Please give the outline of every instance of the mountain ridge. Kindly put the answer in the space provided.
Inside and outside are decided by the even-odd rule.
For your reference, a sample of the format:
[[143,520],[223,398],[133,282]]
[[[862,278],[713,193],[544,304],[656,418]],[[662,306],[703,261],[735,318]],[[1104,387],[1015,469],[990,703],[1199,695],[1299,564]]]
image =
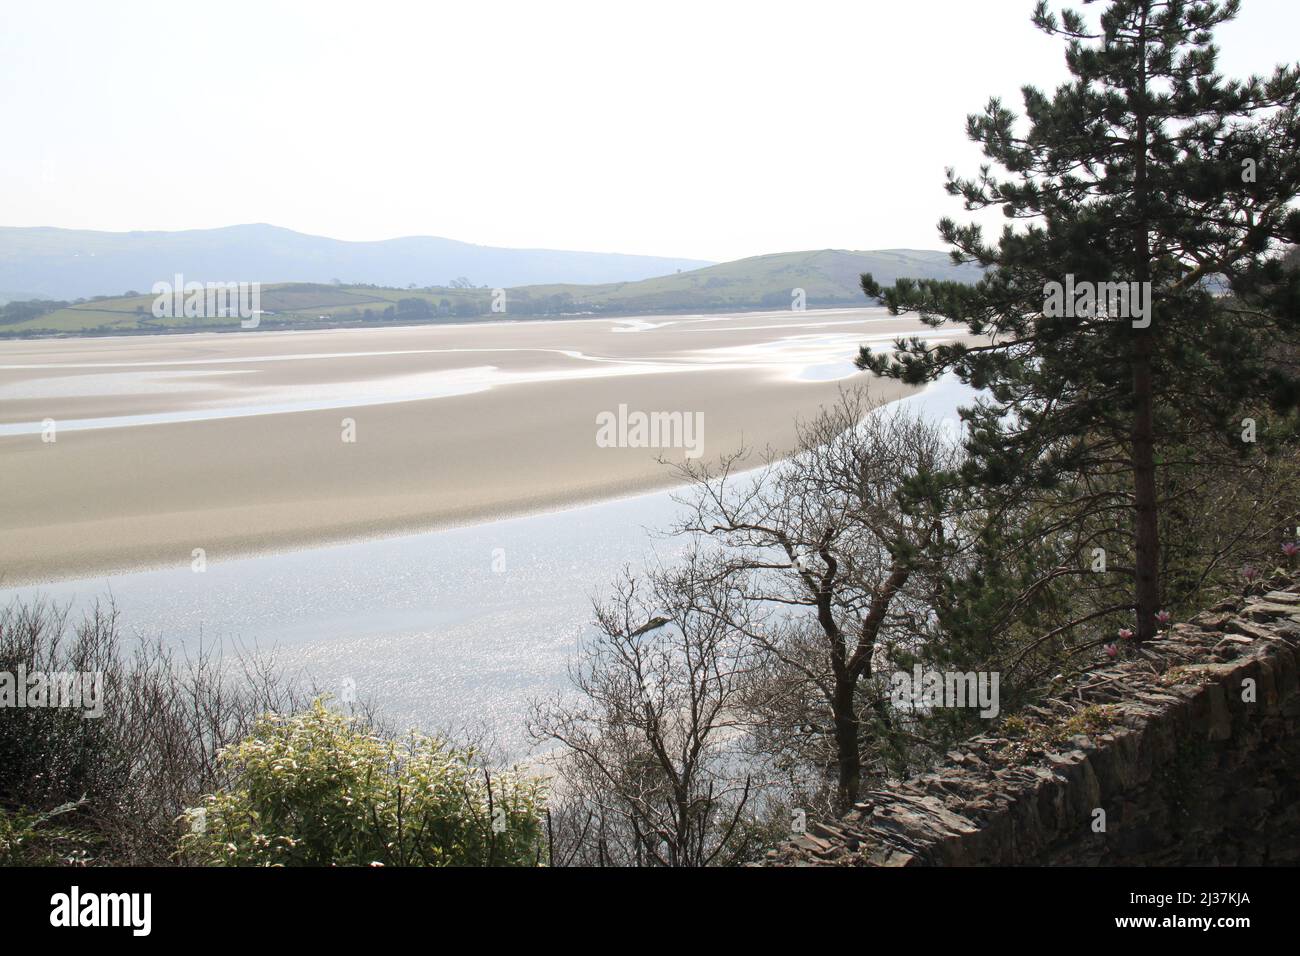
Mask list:
[[544,282],[593,283],[635,280],[712,265],[708,260],[581,251],[485,246],[437,236],[404,236],[381,240],[343,240],[313,235],[266,223],[247,223],[210,229],[105,231],[43,226],[0,226],[0,289],[8,292],[7,298],[32,297],[66,300],[145,289],[180,272],[193,281],[306,282],[342,282],[396,287],[441,284],[464,278],[473,284],[504,288]]

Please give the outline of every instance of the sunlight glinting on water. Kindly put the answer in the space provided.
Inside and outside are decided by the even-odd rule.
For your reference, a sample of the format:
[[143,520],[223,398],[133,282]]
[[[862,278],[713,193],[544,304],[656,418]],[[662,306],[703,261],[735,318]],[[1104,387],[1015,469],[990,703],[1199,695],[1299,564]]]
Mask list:
[[[291,671],[335,693],[346,678],[394,724],[431,730],[491,727],[511,753],[524,753],[523,722],[529,699],[563,689],[573,651],[591,616],[591,602],[626,566],[635,569],[651,562],[670,563],[686,544],[654,533],[670,525],[678,509],[670,492],[657,492],[570,509],[450,529],[211,563],[202,575],[185,567],[103,576],[0,591],[0,604],[43,596],[79,610],[110,597],[117,603],[126,634],[162,638],[188,648],[220,641],[225,649],[270,652]],[[974,394],[955,380],[944,379],[902,403],[955,426],[955,409]]]

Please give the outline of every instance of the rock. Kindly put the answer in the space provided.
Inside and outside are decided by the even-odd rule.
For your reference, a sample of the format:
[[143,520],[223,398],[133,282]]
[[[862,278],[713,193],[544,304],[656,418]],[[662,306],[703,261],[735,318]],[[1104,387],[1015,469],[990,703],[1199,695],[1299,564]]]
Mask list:
[[1224,628],[1226,633],[1241,635],[1252,638],[1260,638],[1267,639],[1274,636],[1272,630],[1265,626],[1248,621],[1238,617],[1227,623]]
[[1254,621],[1268,621],[1294,614],[1297,610],[1296,606],[1274,602],[1255,602],[1248,606],[1244,612],[1247,617]]
[[1204,612],[1191,618],[1191,622],[1204,630],[1210,630],[1219,631],[1223,630],[1226,624],[1233,620],[1233,614],[1228,612],[1216,613]]

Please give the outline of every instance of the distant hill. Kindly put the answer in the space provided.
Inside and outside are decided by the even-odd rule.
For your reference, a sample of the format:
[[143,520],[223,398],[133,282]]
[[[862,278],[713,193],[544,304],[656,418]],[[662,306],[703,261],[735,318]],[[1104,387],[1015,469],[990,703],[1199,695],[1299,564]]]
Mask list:
[[[975,280],[980,274],[977,266],[955,266],[944,252],[916,250],[856,251],[826,250],[761,256],[633,282],[529,285],[508,288],[505,314],[492,312],[492,289],[434,286],[411,289],[365,285],[286,283],[262,286],[260,328],[306,328],[567,316],[790,309],[795,288],[803,290],[807,307],[868,304],[859,287],[860,274],[868,271],[886,285],[903,276]],[[0,336],[51,334],[97,334],[236,329],[239,321],[198,318],[155,318],[152,313],[153,295],[142,294],[131,297],[103,297],[81,302],[21,302],[0,306]]]
[[487,247],[434,237],[412,237],[370,242],[349,242],[309,235],[269,225],[261,224],[176,232],[108,232],[46,228],[0,227],[0,290],[22,290],[27,297],[68,300],[131,290],[148,291],[154,283],[180,273],[189,281],[360,283],[394,287],[444,285],[462,278],[477,286],[506,287],[543,282],[596,283],[635,280],[708,265],[707,261],[615,254]]
[[977,280],[981,271],[975,266],[955,267],[947,253],[927,250],[887,250],[875,251],[823,250],[772,254],[733,261],[691,271],[630,282],[612,283],[576,288],[565,285],[543,285],[517,290],[516,303],[521,310],[536,302],[540,312],[566,311],[641,312],[730,309],[789,309],[794,289],[803,289],[808,306],[867,304],[860,288],[860,274],[870,271],[878,281],[888,284],[901,277]]

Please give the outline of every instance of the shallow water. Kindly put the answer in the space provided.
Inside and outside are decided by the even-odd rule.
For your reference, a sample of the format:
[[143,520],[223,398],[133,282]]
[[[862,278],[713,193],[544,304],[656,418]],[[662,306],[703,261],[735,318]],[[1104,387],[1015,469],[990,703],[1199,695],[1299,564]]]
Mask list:
[[[348,681],[393,724],[429,729],[492,727],[505,749],[519,756],[524,750],[523,722],[528,700],[566,687],[566,668],[591,616],[591,601],[627,566],[637,569],[652,561],[670,563],[686,542],[657,535],[679,512],[669,492],[658,492],[565,510],[440,531],[210,563],[202,574],[183,568],[144,571],[0,590],[0,603],[44,596],[78,609],[111,596],[118,606],[125,631],[194,648],[200,641],[272,652],[286,666],[336,693]],[[954,380],[944,380],[902,403],[956,426],[955,409],[974,393]]]

